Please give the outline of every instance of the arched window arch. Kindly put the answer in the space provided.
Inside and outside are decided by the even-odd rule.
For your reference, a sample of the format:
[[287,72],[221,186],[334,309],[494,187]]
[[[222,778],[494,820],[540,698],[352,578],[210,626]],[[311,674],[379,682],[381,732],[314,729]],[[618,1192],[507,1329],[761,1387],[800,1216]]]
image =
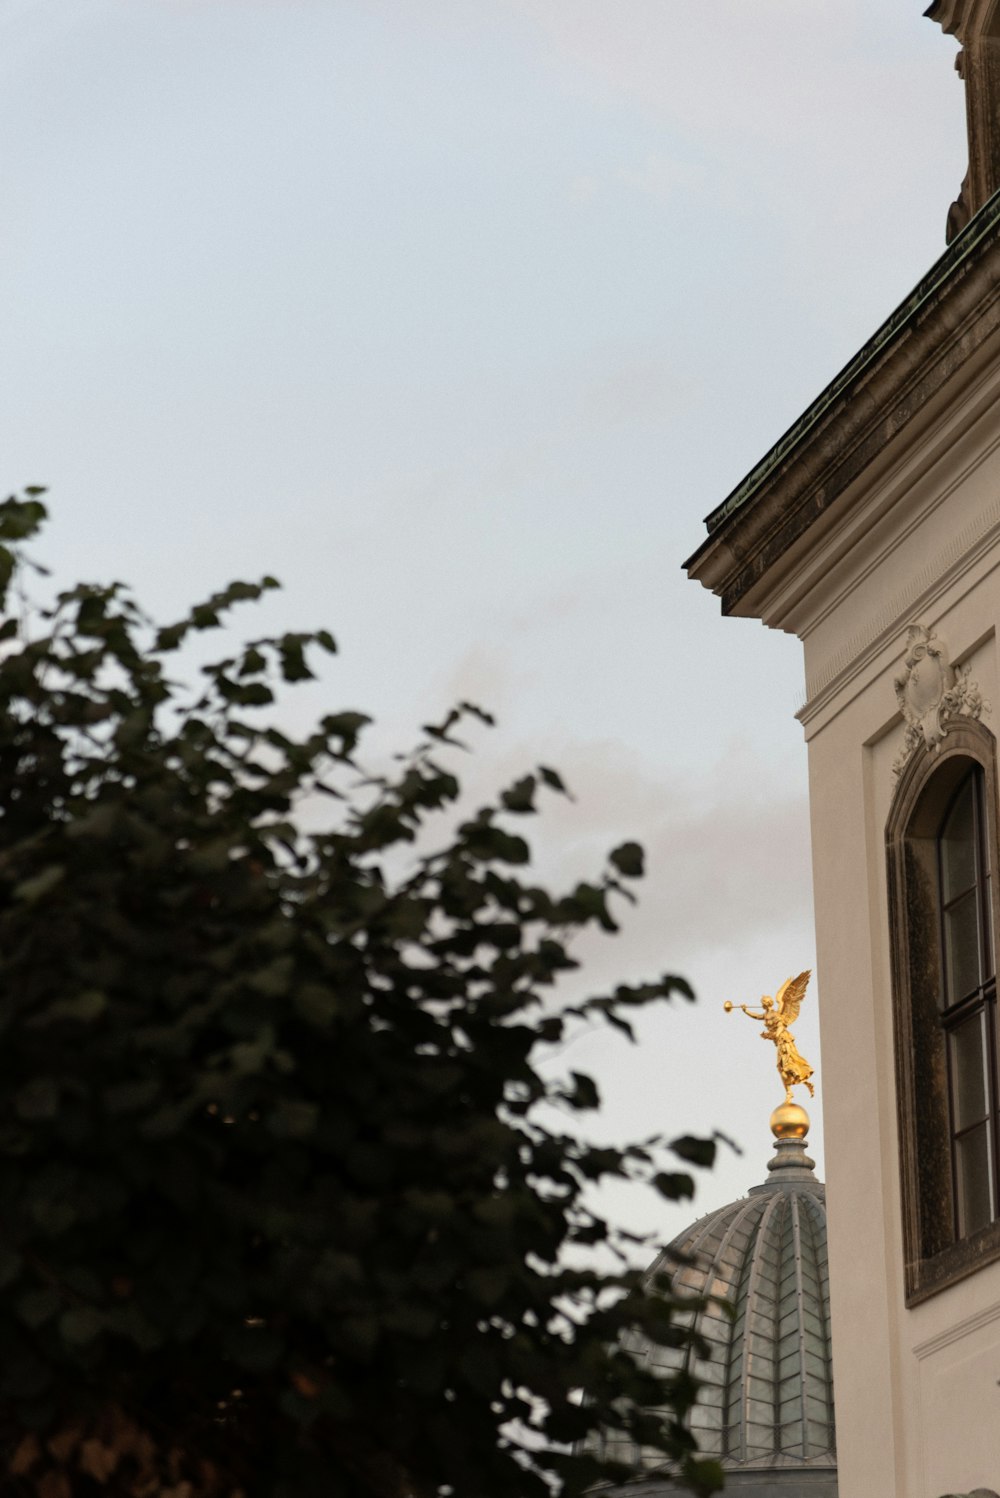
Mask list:
[[893,995],[907,1299],[912,1304],[1000,1255],[1000,1063],[996,997],[997,791],[995,739],[980,723],[964,720],[952,723],[940,750],[915,752],[900,778],[886,828],[893,966]]

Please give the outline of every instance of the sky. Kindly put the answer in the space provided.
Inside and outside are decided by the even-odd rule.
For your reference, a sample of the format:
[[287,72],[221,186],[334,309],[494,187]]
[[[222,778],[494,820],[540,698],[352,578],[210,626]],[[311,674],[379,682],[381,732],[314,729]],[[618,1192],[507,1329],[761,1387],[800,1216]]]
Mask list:
[[[682,564],[704,537],[703,521],[943,252],[945,216],[965,171],[964,103],[951,41],[922,16],[919,0],[272,0],[6,0],[0,11],[0,445],[3,492],[47,484],[53,521],[37,553],[63,580],[127,578],[152,610],[168,617],[232,578],[275,573],[285,585],[247,629],[331,627],[341,653],[283,712],[303,727],[317,712],[355,706],[375,715],[372,755],[403,747],[460,697],[496,713],[459,769],[480,797],[541,761],[561,768],[576,800],[552,803],[531,829],[544,873],[557,881],[590,876],[626,837],[646,845],[649,875],[619,937],[585,944],[587,990],[669,971],[687,974],[699,996],[644,1019],[638,1045],[584,1035],[561,1060],[599,1076],[604,1138],[720,1129],[743,1146],[700,1181],[695,1212],[724,1204],[764,1177],[770,1109],[782,1098],[772,1053],[722,1000],[753,1003],[814,958],[800,644],[753,621],[721,619],[717,600],[684,577]],[[815,1004],[822,973],[795,1032],[823,1087]],[[693,1212],[646,1203],[640,1224],[671,1237]],[[811,1142],[822,1160],[819,1104]]]

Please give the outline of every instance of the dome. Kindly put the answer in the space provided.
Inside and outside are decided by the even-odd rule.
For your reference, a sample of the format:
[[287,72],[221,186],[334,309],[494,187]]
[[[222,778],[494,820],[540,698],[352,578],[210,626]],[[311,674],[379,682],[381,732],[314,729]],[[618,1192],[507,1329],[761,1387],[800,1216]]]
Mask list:
[[[708,1214],[676,1238],[655,1260],[646,1277],[670,1273],[675,1287],[723,1298],[733,1307],[733,1316],[713,1304],[693,1316],[709,1350],[706,1358],[650,1343],[634,1332],[625,1344],[657,1374],[671,1374],[687,1362],[702,1387],[690,1421],[702,1455],[720,1460],[726,1474],[726,1490],[751,1498],[837,1498],[825,1192],[804,1149],[804,1140],[782,1133],[765,1183],[752,1189],[747,1197]],[[647,1479],[628,1491],[652,1495],[671,1486],[652,1452]],[[607,1440],[606,1454],[634,1462],[636,1453],[621,1438]]]

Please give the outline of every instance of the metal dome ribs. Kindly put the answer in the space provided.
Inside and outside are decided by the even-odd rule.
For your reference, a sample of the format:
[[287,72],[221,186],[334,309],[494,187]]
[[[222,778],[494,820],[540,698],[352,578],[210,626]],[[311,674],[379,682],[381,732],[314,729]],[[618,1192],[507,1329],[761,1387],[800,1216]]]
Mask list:
[[[753,1188],[747,1197],[703,1217],[664,1250],[649,1269],[649,1277],[670,1273],[675,1288],[728,1301],[732,1314],[717,1304],[691,1315],[708,1348],[704,1357],[652,1345],[636,1333],[627,1340],[630,1350],[656,1371],[667,1375],[685,1364],[702,1385],[691,1423],[702,1454],[722,1461],[728,1486],[748,1495],[829,1498],[836,1494],[836,1457],[831,1353],[825,1194],[799,1139],[780,1139],[765,1184]],[[673,1491],[668,1476],[650,1452],[641,1492]],[[620,1439],[611,1438],[608,1453],[634,1459]]]

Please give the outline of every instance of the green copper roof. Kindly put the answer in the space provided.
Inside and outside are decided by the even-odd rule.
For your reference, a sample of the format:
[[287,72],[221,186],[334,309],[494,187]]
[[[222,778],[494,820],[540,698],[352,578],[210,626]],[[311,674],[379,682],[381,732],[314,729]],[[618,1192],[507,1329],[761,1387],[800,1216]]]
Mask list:
[[722,503],[705,520],[710,536],[719,531],[732,514],[748,502],[767,477],[809,432],[856,378],[911,321],[926,302],[933,297],[964,261],[971,257],[1000,221],[1000,195],[998,191],[980,210],[908,296],[873,336]]

